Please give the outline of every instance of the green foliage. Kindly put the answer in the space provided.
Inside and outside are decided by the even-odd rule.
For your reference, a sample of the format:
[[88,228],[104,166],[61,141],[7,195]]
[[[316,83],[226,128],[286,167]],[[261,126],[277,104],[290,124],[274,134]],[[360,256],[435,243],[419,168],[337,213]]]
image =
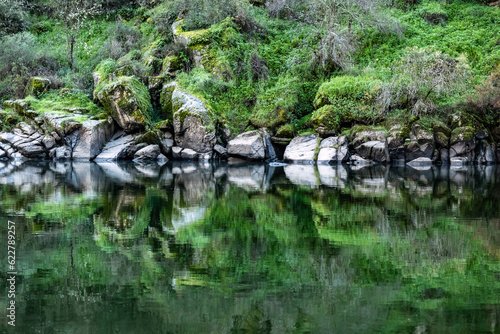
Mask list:
[[448,16],[446,12],[440,3],[435,1],[426,1],[418,8],[417,12],[422,18],[433,24],[441,24],[446,22]]
[[86,93],[80,90],[75,89],[75,90],[64,89],[60,91],[52,90],[41,96],[39,100],[31,96],[26,98],[26,99],[34,110],[40,113],[51,111],[62,111],[74,109],[77,109],[81,111],[85,114],[87,113],[94,116],[102,112],[103,110],[95,104],[92,101]]
[[457,59],[452,59],[447,55],[440,52],[436,52],[431,49],[419,49],[415,47],[406,49],[404,56],[394,65],[394,75],[389,83],[385,83],[380,93],[379,100],[385,108],[395,107],[407,109],[412,116],[430,115],[437,110],[436,102],[440,99],[444,99],[454,94],[459,94],[465,92],[467,87],[467,81],[470,76],[469,67],[466,60],[463,56]]

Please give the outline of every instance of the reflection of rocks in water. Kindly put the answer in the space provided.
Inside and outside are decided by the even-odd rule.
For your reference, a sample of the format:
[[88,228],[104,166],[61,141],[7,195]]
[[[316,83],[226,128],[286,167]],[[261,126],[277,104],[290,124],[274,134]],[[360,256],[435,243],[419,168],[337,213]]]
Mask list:
[[134,180],[133,176],[127,171],[123,168],[123,164],[112,162],[97,162],[97,164],[106,175],[107,177],[112,179],[114,182],[127,183],[132,183]]
[[233,165],[228,166],[227,170],[228,180],[233,184],[244,189],[249,190],[255,190],[262,191],[265,187],[266,174],[265,165],[261,164],[252,164],[243,166]]
[[284,169],[286,176],[290,182],[296,185],[299,185],[311,187],[315,187],[319,186],[319,181],[316,175],[315,165],[290,164],[284,167]]
[[329,187],[344,188],[346,187],[347,176],[347,172],[344,166],[339,164],[340,165],[329,166],[331,165],[318,165],[317,167],[321,183],[321,184]]

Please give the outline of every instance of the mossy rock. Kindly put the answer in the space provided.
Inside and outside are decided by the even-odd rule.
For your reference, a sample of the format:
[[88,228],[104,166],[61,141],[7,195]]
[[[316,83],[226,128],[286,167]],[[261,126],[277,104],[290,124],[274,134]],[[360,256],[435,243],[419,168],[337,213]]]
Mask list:
[[294,137],[294,128],[292,124],[288,124],[281,126],[277,131],[275,136],[279,138],[290,138],[290,139]]
[[280,108],[276,108],[271,112],[266,111],[268,110],[263,109],[259,109],[254,112],[250,119],[250,122],[253,126],[261,128],[262,127],[273,129],[288,122],[292,113],[290,109]]
[[176,82],[172,82],[163,86],[163,88],[160,94],[161,117],[164,119],[171,119],[172,117],[173,112],[172,101],[172,95],[175,89],[179,87],[179,86]]
[[150,95],[147,87],[134,77],[123,76],[118,78],[110,83],[103,85],[95,92],[98,99],[107,111],[125,132],[134,132],[142,130],[145,126],[151,122],[151,116],[152,108]]
[[137,144],[144,143],[150,145],[154,145],[159,143],[160,142],[160,138],[163,136],[163,132],[158,129],[153,129],[137,137],[136,142]]
[[135,74],[135,72],[133,67],[131,64],[127,64],[119,67],[113,72],[114,77],[130,76],[134,76]]
[[47,78],[39,77],[31,77],[28,82],[25,91],[26,91],[26,95],[30,95],[38,98],[40,96],[44,93],[47,92],[51,84],[51,80]]
[[469,126],[464,126],[466,127],[461,127],[454,129],[451,133],[450,144],[453,144],[464,141],[469,141],[474,139],[475,137],[473,128]]
[[154,56],[150,55],[145,61],[144,64],[146,67],[146,75],[149,77],[153,76],[160,71],[162,65],[162,61],[158,58]]
[[162,71],[161,69],[162,74],[166,74],[167,75],[182,69],[182,62],[179,57],[175,56],[168,56],[163,60],[162,67]]

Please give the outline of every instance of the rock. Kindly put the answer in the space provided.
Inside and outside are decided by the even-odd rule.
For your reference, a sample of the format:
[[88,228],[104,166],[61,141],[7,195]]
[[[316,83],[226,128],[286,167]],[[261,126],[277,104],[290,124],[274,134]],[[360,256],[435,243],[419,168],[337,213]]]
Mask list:
[[474,158],[474,150],[476,146],[475,138],[473,129],[470,127],[461,127],[453,130],[451,134],[450,143],[450,158],[461,156],[466,156],[472,159]]
[[228,157],[228,150],[222,146],[218,144],[217,143],[214,147],[214,151],[218,156],[219,158],[223,159],[227,159]]
[[373,164],[373,161],[366,159],[356,154],[355,154],[351,156],[349,160],[353,165],[358,165],[362,166],[369,165]]
[[96,97],[122,129],[128,133],[136,132],[144,129],[145,125],[150,121],[152,108],[150,96],[147,88],[139,81],[134,77],[125,77],[120,77],[108,84],[104,85],[99,85],[96,91]]
[[181,147],[175,146],[173,147],[172,148],[172,157],[175,159],[180,159],[181,157],[181,153],[183,149]]
[[162,74],[170,75],[174,73],[176,71],[182,69],[182,63],[179,57],[175,56],[168,56],[163,60],[162,67]]
[[134,156],[134,160],[154,160],[159,156],[160,152],[161,154],[159,145],[149,145],[137,151]]
[[453,157],[451,158],[450,159],[450,165],[453,166],[461,166],[466,165],[472,162],[470,160],[468,157]]
[[159,143],[161,150],[164,154],[170,154],[172,148],[174,144],[174,140],[172,134],[168,132],[164,132],[160,138],[159,139]]
[[397,161],[398,160],[402,160],[404,163],[405,157],[404,141],[401,137],[401,130],[398,128],[393,128],[395,129],[391,129],[391,133],[389,137],[387,139],[387,144],[390,158],[391,162]]
[[47,78],[37,77],[31,77],[28,82],[26,88],[26,95],[31,95],[37,98],[48,90],[51,84],[51,80]]
[[61,146],[63,147],[53,148],[49,153],[49,157],[55,160],[62,160],[71,159],[71,150],[70,148],[66,146]]
[[197,160],[200,158],[201,154],[191,149],[187,148],[181,151],[181,158],[187,160]]
[[422,157],[415,159],[407,163],[407,165],[412,166],[431,166],[432,164],[432,160],[429,158],[425,157]]
[[378,141],[370,141],[364,143],[360,145],[355,148],[356,151],[361,157],[378,162],[389,162],[390,160],[389,154],[386,142]]
[[[94,160],[117,160],[124,159],[130,156],[131,150],[136,147],[134,137],[131,135],[127,135],[117,136],[115,135],[104,147],[99,155]],[[135,154],[135,150],[131,155]]]
[[405,157],[406,161],[410,161],[423,157],[428,158],[432,158],[433,152],[434,152],[434,148],[432,144],[430,143],[425,143],[419,144],[416,140],[412,140],[405,143],[404,147],[405,153]]
[[449,149],[447,148],[443,148],[439,150],[440,154],[440,159],[442,163],[447,164],[449,163]]
[[356,147],[362,144],[363,143],[370,141],[376,141],[385,142],[385,132],[381,130],[369,130],[365,131],[361,131],[355,134],[353,139],[352,140],[352,147]]
[[254,160],[264,160],[266,157],[266,149],[263,136],[260,131],[249,131],[239,135],[228,143],[227,152],[228,156],[240,157],[245,159]]
[[83,122],[79,133],[76,145],[73,150],[73,159],[80,159],[91,160],[98,156],[104,146],[111,138],[114,132],[114,122],[106,120],[89,120]]
[[304,163],[310,163],[314,164],[315,160],[316,150],[318,147],[319,142],[319,138],[317,134],[311,135],[301,136],[294,138],[286,148],[284,154],[284,160],[287,161],[297,162]]
[[163,154],[159,154],[157,158],[158,162],[168,162],[168,158],[164,155]]
[[212,114],[202,100],[187,93],[178,88],[172,93],[172,100],[173,122],[175,142],[178,147],[189,148],[200,153],[206,153],[212,151],[216,141],[215,130],[215,125],[212,119]]
[[65,113],[50,112],[46,112],[43,117],[45,123],[45,127],[53,128],[59,137],[59,138],[63,138],[68,135],[75,131],[81,127],[81,123],[72,115]]
[[496,152],[496,145],[494,144],[490,144],[484,140],[482,140],[479,144],[478,146],[476,160],[478,164],[493,164],[497,162],[495,150]]
[[172,117],[172,96],[174,91],[178,88],[179,88],[179,85],[175,81],[164,85],[160,94],[160,103],[162,112],[162,116],[166,119],[171,119]]
[[321,141],[319,149],[319,153],[317,159],[317,164],[323,164],[340,163],[346,161],[348,157],[348,152],[347,141],[345,135],[340,137],[330,137],[325,139]]
[[44,136],[43,140],[42,138],[42,143],[47,150],[49,150],[53,148],[55,146],[56,142],[54,137],[50,136]]

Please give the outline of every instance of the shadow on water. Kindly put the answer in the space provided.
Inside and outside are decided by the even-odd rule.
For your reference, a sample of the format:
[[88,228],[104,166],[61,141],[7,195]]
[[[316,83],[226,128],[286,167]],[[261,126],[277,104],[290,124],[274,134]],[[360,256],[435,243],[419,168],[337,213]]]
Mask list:
[[[77,333],[395,333],[499,333],[500,326],[500,169],[495,166],[472,166],[467,168],[431,167],[423,169],[386,166],[333,166],[291,165],[274,168],[264,164],[138,163],[30,162],[0,162],[0,220],[16,222],[17,294],[17,329],[24,333],[72,332]],[[2,222],[0,229],[2,240],[7,240],[7,226]],[[1,271],[1,286],[7,292],[6,272]],[[7,293],[0,296],[0,307],[7,307]],[[0,253],[1,264],[7,264],[7,253]],[[0,326],[7,333],[5,320]]]

